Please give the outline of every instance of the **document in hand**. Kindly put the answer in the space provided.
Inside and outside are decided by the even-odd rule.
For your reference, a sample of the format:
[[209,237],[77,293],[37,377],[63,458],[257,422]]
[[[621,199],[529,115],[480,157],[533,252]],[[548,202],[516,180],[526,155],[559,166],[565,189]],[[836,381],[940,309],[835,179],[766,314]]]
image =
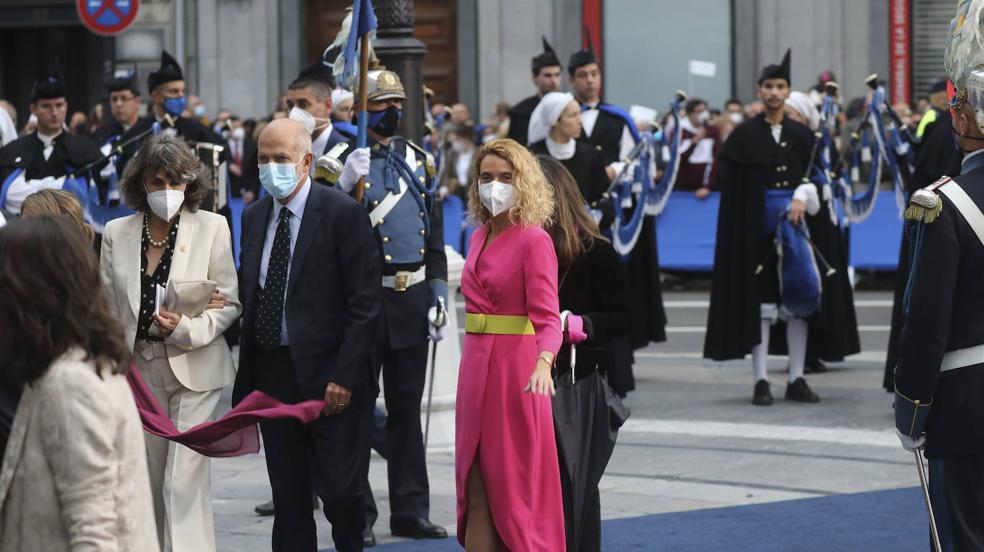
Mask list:
[[181,281],[172,280],[168,282],[164,298],[164,308],[171,312],[183,315],[190,318],[200,315],[205,309],[212,295],[217,289],[217,283],[211,280]]

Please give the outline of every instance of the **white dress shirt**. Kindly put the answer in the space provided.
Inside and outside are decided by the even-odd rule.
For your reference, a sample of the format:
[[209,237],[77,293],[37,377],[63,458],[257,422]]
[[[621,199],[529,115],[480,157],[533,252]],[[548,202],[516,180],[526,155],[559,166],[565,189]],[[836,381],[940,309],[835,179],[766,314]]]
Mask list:
[[[281,210],[285,208],[289,210],[291,214],[289,219],[290,235],[290,256],[288,262],[287,279],[289,283],[290,272],[295,248],[306,204],[310,191],[310,177],[306,177],[299,192],[285,205],[274,199],[272,212],[268,222],[261,258],[261,262],[259,274],[259,285],[262,289],[265,285],[268,266],[279,220]],[[289,345],[286,313],[283,311],[281,323],[281,345]],[[284,309],[287,304],[284,300]],[[286,286],[284,292],[286,296]]]
[[[582,126],[585,136],[590,137],[599,115],[598,101],[593,103],[586,103],[582,105],[590,107],[581,113],[582,122]],[[626,158],[635,146],[635,142],[630,130],[624,126],[620,141],[619,161]],[[621,162],[617,161],[610,164],[617,172],[621,169]]]

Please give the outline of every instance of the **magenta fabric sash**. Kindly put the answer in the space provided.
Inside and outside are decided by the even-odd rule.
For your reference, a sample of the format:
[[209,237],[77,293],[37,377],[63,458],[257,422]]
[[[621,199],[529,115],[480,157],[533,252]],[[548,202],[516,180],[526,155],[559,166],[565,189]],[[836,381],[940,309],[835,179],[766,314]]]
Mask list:
[[320,416],[324,406],[324,400],[310,400],[295,404],[286,404],[260,391],[253,391],[235,407],[218,420],[202,423],[182,432],[177,429],[145,383],[136,368],[131,366],[127,378],[145,431],[149,433],[183,445],[203,455],[211,457],[231,457],[259,452],[259,437],[257,423],[262,420],[292,418],[306,424],[312,422]]

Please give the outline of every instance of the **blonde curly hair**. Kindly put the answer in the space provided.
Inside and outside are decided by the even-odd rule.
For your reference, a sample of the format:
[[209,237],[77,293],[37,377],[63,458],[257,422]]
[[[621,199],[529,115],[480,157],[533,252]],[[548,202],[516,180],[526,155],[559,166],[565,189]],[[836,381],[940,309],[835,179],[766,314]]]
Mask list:
[[[480,175],[481,163],[485,157],[492,155],[502,158],[512,166],[513,170],[512,184],[515,188],[516,204],[510,210],[508,216],[511,223],[519,223],[525,226],[538,226],[543,227],[549,224],[554,208],[554,196],[552,187],[548,184],[537,161],[527,149],[512,139],[495,139],[482,146],[475,157],[473,174]],[[488,224],[494,216],[482,204],[479,193],[479,180],[468,188],[468,209],[471,220],[477,224]]]

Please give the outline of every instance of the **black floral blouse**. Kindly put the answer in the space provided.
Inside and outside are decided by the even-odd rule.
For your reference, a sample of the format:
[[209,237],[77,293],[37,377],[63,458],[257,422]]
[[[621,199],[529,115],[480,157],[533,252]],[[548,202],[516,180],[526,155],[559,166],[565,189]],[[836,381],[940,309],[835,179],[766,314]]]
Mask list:
[[153,274],[147,275],[147,261],[146,252],[150,246],[147,229],[149,222],[149,214],[145,214],[141,245],[141,296],[136,338],[141,340],[158,342],[164,341],[164,337],[157,336],[150,334],[149,330],[153,323],[153,314],[155,309],[156,291],[156,285],[166,286],[168,280],[173,251],[180,217],[176,217],[166,240],[166,244],[160,260]]

